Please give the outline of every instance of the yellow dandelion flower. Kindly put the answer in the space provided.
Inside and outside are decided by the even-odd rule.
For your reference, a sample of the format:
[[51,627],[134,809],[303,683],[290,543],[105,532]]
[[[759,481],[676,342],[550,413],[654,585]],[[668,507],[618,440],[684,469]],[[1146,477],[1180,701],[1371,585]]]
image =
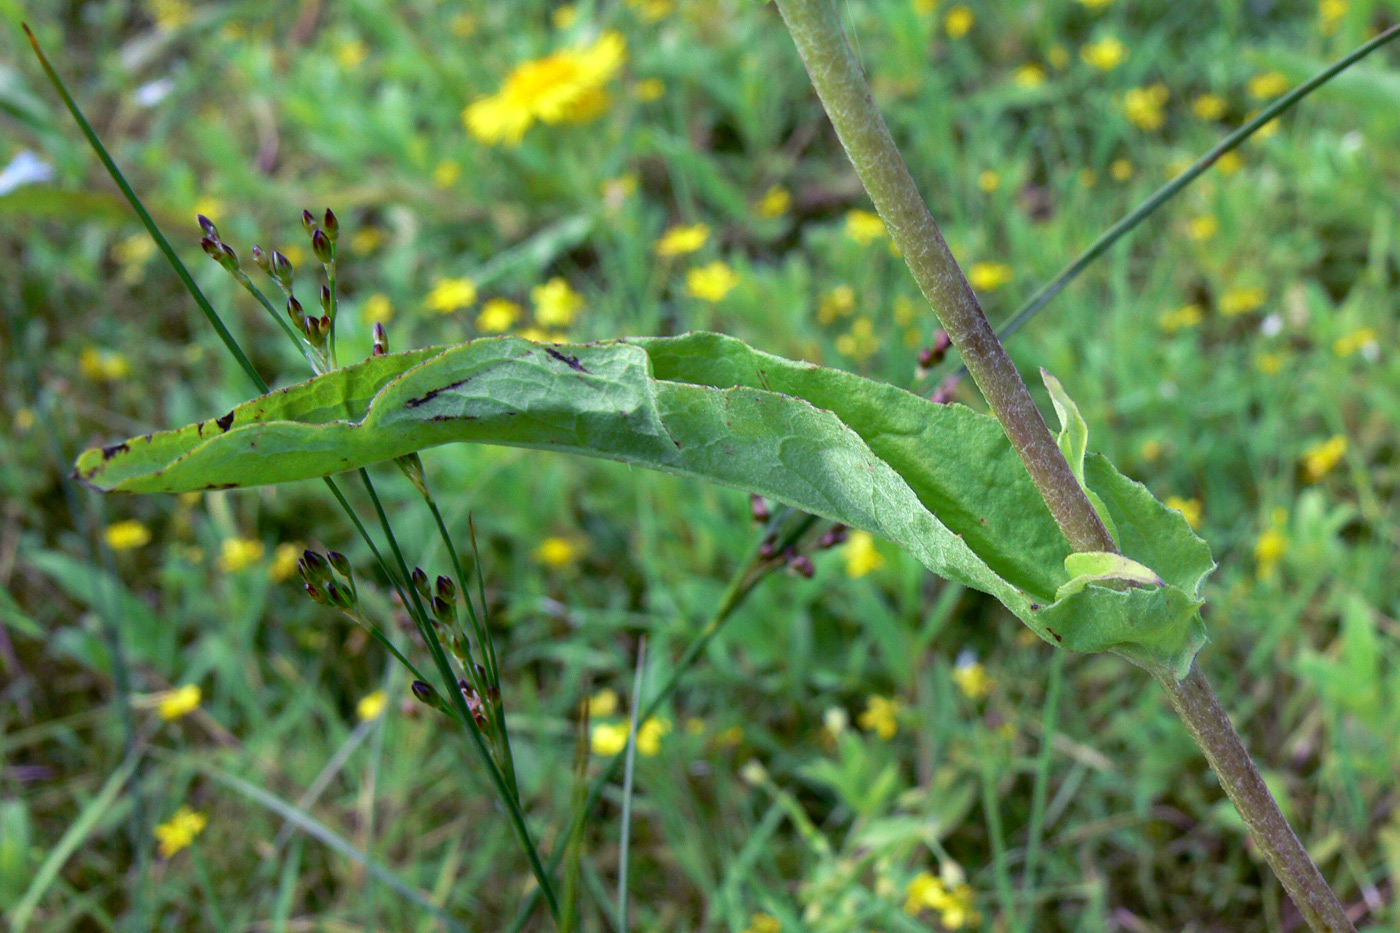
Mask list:
[[945,881],[926,871],[912,879],[906,889],[904,910],[910,917],[917,917],[926,909],[938,912],[943,928],[955,930],[981,923],[981,916],[973,906],[973,892],[970,886],[964,882],[954,884],[950,887]]
[[965,6],[957,5],[949,9],[945,17],[944,26],[946,33],[950,38],[957,39],[966,35],[971,29],[975,22],[975,13]]
[[593,753],[600,756],[610,757],[619,754],[626,748],[629,734],[629,725],[625,723],[598,723],[593,726],[591,732],[591,745]]
[[112,258],[122,268],[121,277],[125,284],[135,284],[144,278],[146,262],[155,254],[157,248],[153,239],[144,233],[131,235],[117,242],[112,248]]
[[1349,5],[1348,0],[1319,0],[1318,9],[1319,30],[1326,36],[1335,33],[1341,20],[1348,10]]
[[642,102],[649,102],[657,100],[663,96],[665,89],[665,85],[659,78],[644,78],[635,85],[634,92],[636,99]]
[[702,248],[709,238],[710,228],[704,222],[688,226],[677,226],[669,228],[655,244],[654,249],[656,255],[663,257],[672,257],[692,253]]
[[889,740],[897,734],[897,716],[901,708],[899,702],[891,698],[873,695],[868,698],[866,708],[858,717],[857,722],[862,729],[875,732],[882,740]]
[[1243,167],[1243,160],[1237,151],[1231,151],[1222,155],[1216,162],[1216,166],[1221,173],[1227,176],[1235,174]]
[[1308,482],[1316,482],[1333,469],[1341,460],[1345,454],[1348,446],[1347,438],[1342,435],[1335,435],[1326,441],[1315,444],[1306,449],[1301,456],[1304,475]]
[[174,721],[198,709],[202,699],[202,691],[197,685],[187,684],[182,686],[156,695],[158,716],[164,721]]
[[1286,76],[1277,71],[1270,71],[1252,76],[1247,83],[1247,91],[1250,96],[1256,99],[1265,99],[1275,97],[1289,89],[1291,83]]
[[1227,103],[1222,97],[1207,92],[1196,97],[1192,105],[1193,112],[1198,118],[1208,121],[1213,121],[1221,119],[1227,111]]
[[1273,352],[1261,352],[1254,359],[1254,365],[1260,372],[1269,375],[1276,375],[1281,372],[1285,361],[1284,357],[1281,353]]
[[1193,303],[1163,314],[1158,319],[1159,327],[1168,334],[1197,325],[1204,319],[1204,312],[1200,305]]
[[780,185],[773,185],[764,193],[755,206],[755,210],[759,217],[765,219],[771,219],[782,216],[789,210],[791,203],[791,196],[789,190]]
[[856,298],[853,288],[847,284],[841,284],[829,290],[823,295],[818,304],[817,319],[820,324],[827,325],[833,323],[837,318],[850,315],[854,311],[856,304]]
[[619,695],[611,688],[603,688],[588,699],[588,708],[590,717],[597,718],[612,716],[619,708]]
[[1350,332],[1336,339],[1333,344],[1333,353],[1339,357],[1347,357],[1359,351],[1370,351],[1370,347],[1378,347],[1378,334],[1373,328],[1366,327]]
[[1202,521],[1202,505],[1199,499],[1193,498],[1188,499],[1172,495],[1164,499],[1164,503],[1168,508],[1178,510],[1192,529],[1199,529]]
[[387,295],[380,293],[375,293],[366,298],[360,313],[362,322],[369,325],[376,323],[387,324],[394,318],[394,309]]
[[1212,215],[1200,215],[1189,219],[1187,227],[1188,237],[1197,242],[1204,242],[1214,237],[1219,232],[1219,221]]
[[155,827],[154,832],[158,845],[159,856],[167,859],[191,845],[194,840],[207,826],[208,820],[206,815],[195,811],[184,805],[174,814],[170,820]]
[[781,933],[782,928],[781,923],[775,916],[762,912],[755,912],[750,918],[744,933]]
[[254,565],[262,559],[265,551],[263,543],[259,539],[243,538],[227,538],[222,541],[220,555],[217,564],[220,571],[224,573],[235,573]]
[[1255,544],[1254,551],[1257,577],[1261,580],[1268,580],[1274,578],[1279,563],[1288,550],[1289,540],[1275,527],[1271,527],[1260,534]]
[[531,300],[534,306],[534,316],[537,323],[544,327],[568,327],[575,319],[584,306],[584,299],[563,277],[555,277],[531,290]]
[[851,532],[847,540],[842,547],[842,551],[847,576],[854,579],[864,576],[884,566],[886,561],[883,555],[877,550],[873,536],[864,531],[857,530]]
[[981,190],[986,193],[992,193],[999,189],[1001,185],[1001,177],[996,171],[988,169],[981,172],[978,177],[978,185]]
[[462,172],[462,167],[456,160],[440,160],[434,168],[432,176],[433,182],[436,187],[443,189],[451,188],[460,179]]
[[1166,85],[1158,83],[1148,87],[1131,88],[1125,93],[1123,105],[1125,113],[1130,122],[1144,130],[1151,131],[1159,130],[1166,122],[1165,105],[1170,95]]
[[972,700],[980,700],[989,695],[994,684],[984,665],[970,657],[960,658],[951,675],[954,683],[965,697]]
[[675,0],[627,0],[627,5],[635,10],[644,22],[656,22],[671,14],[675,8]]
[[1070,52],[1065,46],[1057,44],[1051,47],[1046,54],[1046,58],[1049,64],[1054,68],[1061,69],[1065,68],[1070,62]]
[[356,70],[366,59],[368,50],[364,42],[356,39],[340,42],[335,48],[335,59],[342,69],[349,71]]
[[875,336],[873,320],[863,315],[856,318],[852,323],[850,331],[837,337],[835,341],[835,346],[838,352],[859,362],[864,362],[878,350],[880,345],[879,339]]
[[125,520],[108,526],[105,531],[105,539],[109,548],[114,551],[124,551],[141,547],[149,543],[152,537],[151,533],[147,527],[137,520]]
[[427,308],[444,314],[451,313],[470,306],[475,303],[477,296],[477,287],[472,279],[465,277],[458,278],[438,278],[426,299]]
[[484,333],[502,333],[508,330],[518,321],[522,314],[522,308],[516,303],[507,299],[496,297],[484,303],[476,321],[477,330]]
[[1012,74],[1013,83],[1018,87],[1025,89],[1031,89],[1041,86],[1045,80],[1045,71],[1040,65],[1033,63],[1027,63],[1016,68]]
[[968,274],[968,281],[976,291],[985,293],[993,291],[1012,281],[1014,273],[1011,267],[1003,263],[987,262],[980,262],[973,265]]
[[556,570],[570,566],[578,560],[582,552],[582,548],[573,540],[559,536],[552,536],[544,539],[534,552],[534,557],[538,562]]
[[637,753],[645,757],[654,757],[659,751],[662,737],[670,733],[672,727],[670,721],[664,718],[650,717],[637,728],[636,741]]
[[578,8],[570,3],[554,8],[551,17],[554,27],[559,30],[566,30],[576,23],[578,18]]
[[298,561],[304,551],[300,544],[287,542],[282,542],[275,548],[273,557],[268,569],[268,577],[274,582],[282,582],[288,579],[297,572]]
[[883,220],[875,213],[859,209],[849,211],[846,215],[845,234],[848,238],[861,245],[866,245],[887,235],[887,231]]
[[102,350],[92,347],[86,347],[81,352],[79,358],[79,368],[84,377],[92,381],[120,381],[130,376],[131,372],[130,362],[126,356],[117,352]]
[[1088,64],[1097,69],[1104,71],[1110,71],[1122,64],[1126,60],[1127,51],[1122,42],[1115,37],[1107,36],[1081,48],[1081,57]]
[[688,270],[686,277],[686,290],[689,295],[715,304],[723,299],[739,284],[739,276],[724,262],[717,260],[706,265]]
[[382,229],[372,226],[367,226],[359,229],[350,237],[349,244],[352,251],[358,254],[365,255],[373,252],[382,246],[385,240],[385,234]]
[[1219,301],[1219,311],[1226,316],[1234,316],[1255,311],[1262,307],[1267,299],[1267,291],[1261,287],[1247,287],[1234,289],[1226,292]]
[[1110,175],[1115,181],[1124,182],[1130,179],[1134,173],[1134,167],[1130,161],[1124,158],[1115,159],[1110,165],[1109,170]]
[[388,696],[384,690],[380,689],[367,694],[358,701],[356,707],[356,716],[362,723],[377,719],[384,711],[388,702]]

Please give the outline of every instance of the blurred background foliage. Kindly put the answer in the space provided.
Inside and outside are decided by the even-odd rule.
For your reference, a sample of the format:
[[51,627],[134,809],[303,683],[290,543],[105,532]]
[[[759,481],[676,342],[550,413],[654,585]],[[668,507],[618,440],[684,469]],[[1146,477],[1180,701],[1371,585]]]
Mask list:
[[[374,320],[398,349],[505,331],[563,341],[717,328],[764,348],[910,386],[936,327],[833,139],[774,8],[751,0],[220,2],[0,2],[0,425],[0,727],[0,902],[28,929],[435,929],[434,916],[226,780],[229,774],[290,802],[473,929],[504,929],[533,882],[459,735],[409,699],[406,675],[351,623],[304,599],[293,565],[303,546],[339,548],[367,572],[369,559],[318,483],[170,498],[97,498],[66,479],[82,446],[208,417],[250,393],[48,89],[17,25],[29,22],[126,172],[270,382],[300,382],[304,364],[230,277],[199,253],[195,213],[207,214],[244,258],[253,242],[284,250],[314,289],[299,211],[333,206],[342,221],[342,360],[367,354]],[[1055,656],[990,600],[946,585],[883,543],[861,536],[813,555],[815,577],[779,574],[759,585],[660,718],[643,726],[633,816],[633,927],[647,930],[1296,929],[1299,924],[1195,750],[1148,680],[1115,657]],[[1400,55],[1388,50],[1345,75],[1219,165],[1108,255],[1010,342],[1017,363],[1056,372],[1085,411],[1093,446],[1186,513],[1217,552],[1202,661],[1312,853],[1364,928],[1400,924],[1400,606],[1398,546]],[[1379,0],[1032,0],[1022,3],[847,0],[842,12],[900,146],[995,323],[1149,192],[1267,101],[1396,20],[1396,8]],[[638,640],[647,636],[647,683],[664,679],[758,539],[746,497],[726,489],[533,451],[454,446],[423,458],[458,539],[474,519],[523,793],[546,850],[567,826],[577,707],[589,701],[597,754],[623,742]],[[587,826],[582,928],[612,930],[620,792],[610,791]],[[448,570],[429,519],[397,472],[379,470],[400,537],[430,574]],[[384,588],[360,587],[387,625],[411,640]]]

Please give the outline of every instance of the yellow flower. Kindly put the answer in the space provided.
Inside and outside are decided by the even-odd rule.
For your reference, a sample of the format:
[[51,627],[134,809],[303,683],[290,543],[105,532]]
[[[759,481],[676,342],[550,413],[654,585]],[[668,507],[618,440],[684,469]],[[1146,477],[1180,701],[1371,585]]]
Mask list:
[[184,0],[150,0],[148,6],[158,28],[164,31],[171,31],[187,24],[191,18],[191,11],[190,4]]
[[970,657],[964,658],[960,657],[952,672],[952,679],[964,696],[972,700],[984,699],[989,694],[994,684],[984,665]]
[[638,12],[639,16],[646,22],[655,22],[669,15],[675,8],[674,0],[627,0],[627,4]]
[[1368,327],[1353,331],[1338,338],[1333,345],[1333,353],[1340,357],[1345,357],[1378,344],[1378,337],[1376,331]]
[[218,567],[222,573],[236,573],[253,565],[262,559],[265,549],[263,544],[259,539],[227,538],[222,541]]
[[1080,3],[1088,9],[1093,10],[1099,10],[1107,6],[1113,0],[1079,0]]
[[164,721],[174,721],[198,709],[202,698],[202,691],[197,685],[188,684],[156,695],[158,716]]
[[915,13],[921,16],[928,16],[936,11],[938,0],[912,0],[912,6]]
[[859,578],[885,565],[885,557],[877,550],[873,536],[864,531],[857,530],[851,532],[847,540],[842,547],[846,573],[851,578]]
[[1142,444],[1139,450],[1139,455],[1144,461],[1153,462],[1160,458],[1164,451],[1164,446],[1160,440],[1153,439],[1149,439]]
[[1131,162],[1123,157],[1115,160],[1110,164],[1109,171],[1110,176],[1116,181],[1123,182],[1131,178],[1134,172],[1134,168]]
[[1267,375],[1276,375],[1282,370],[1284,362],[1283,354],[1271,352],[1264,352],[1257,355],[1254,360],[1255,367],[1261,372]]
[[1224,116],[1227,110],[1227,103],[1222,97],[1209,93],[1198,96],[1194,101],[1192,107],[1193,111],[1198,118],[1209,121],[1218,120]]
[[1164,332],[1170,334],[1182,329],[1194,326],[1202,321],[1205,313],[1199,304],[1188,304],[1174,311],[1164,313],[1158,320],[1159,326]]
[[582,549],[578,544],[567,538],[559,536],[552,536],[545,539],[534,551],[534,556],[537,561],[551,568],[560,569],[571,565],[579,558]]
[[665,89],[664,83],[660,79],[652,77],[644,79],[638,82],[634,90],[635,97],[642,102],[650,102],[658,99],[663,96]]
[[543,58],[523,63],[514,69],[497,93],[477,100],[464,110],[463,117],[467,129],[479,142],[516,146],[533,123],[583,122],[597,115],[607,103],[603,88],[620,68],[626,57],[625,41],[619,32],[608,31],[589,46],[561,50]]
[[657,255],[663,257],[672,257],[692,253],[703,247],[709,238],[710,228],[705,223],[698,223],[690,226],[678,226],[669,228],[655,244],[654,250]]
[[150,542],[152,536],[150,531],[141,522],[134,520],[125,520],[108,526],[105,532],[106,543],[111,550],[116,551],[129,550],[143,546]]
[[717,260],[703,266],[688,270],[686,277],[686,285],[687,293],[694,297],[714,303],[721,301],[739,283],[739,276],[724,262]]
[[750,918],[744,933],[781,933],[782,928],[779,920],[772,915],[762,912],[755,912]]
[[841,284],[828,291],[818,303],[817,319],[820,324],[830,324],[840,317],[848,316],[854,311],[856,303],[854,290],[849,284]]
[[359,254],[368,254],[379,248],[383,244],[385,237],[384,231],[378,227],[367,226],[359,229],[350,237],[349,245],[352,251]]
[[1325,35],[1330,35],[1335,32],[1341,19],[1348,10],[1348,0],[1320,0],[1318,7],[1319,29]]
[[772,185],[756,203],[756,212],[760,218],[769,219],[778,217],[786,213],[790,209],[791,199],[789,191],[781,185]]
[[1165,105],[1170,93],[1164,84],[1159,83],[1148,87],[1129,88],[1124,97],[1124,111],[1130,122],[1142,129],[1149,131],[1156,131],[1164,125],[1166,120]]
[[578,10],[573,4],[567,4],[558,7],[553,10],[551,18],[555,28],[561,30],[565,30],[572,26],[577,20],[578,16]]
[[637,753],[645,757],[653,757],[659,752],[661,738],[670,732],[672,727],[669,720],[652,717],[641,724],[637,730],[636,741]]
[[1274,97],[1286,91],[1290,86],[1288,78],[1280,72],[1271,71],[1252,76],[1247,83],[1247,90],[1250,96],[1260,100]]
[[36,417],[32,409],[25,407],[21,407],[15,411],[12,422],[14,430],[16,434],[23,434],[28,432],[33,426],[36,420]]
[[1188,499],[1173,495],[1167,497],[1164,502],[1167,507],[1181,512],[1189,526],[1193,529],[1199,529],[1202,519],[1202,505],[1199,499],[1193,498]]
[[1200,215],[1188,220],[1188,235],[1193,241],[1203,242],[1214,237],[1219,232],[1219,222],[1213,215]]
[[1267,291],[1261,287],[1247,287],[1228,291],[1220,298],[1219,309],[1224,316],[1234,316],[1251,312],[1256,310],[1264,304],[1267,298]]
[[380,689],[367,694],[358,701],[356,708],[356,714],[358,719],[363,722],[371,721],[379,717],[387,706],[388,698],[384,690]]
[[881,739],[888,740],[894,737],[897,731],[897,716],[901,707],[895,699],[874,695],[868,697],[866,709],[858,716],[858,724],[862,729],[875,732]]
[[1348,446],[1346,437],[1342,435],[1335,435],[1326,441],[1313,445],[1302,453],[1303,472],[1308,482],[1316,482],[1329,472],[1339,463],[1346,452]]
[[1070,58],[1070,54],[1067,48],[1058,44],[1051,47],[1047,52],[1046,57],[1049,64],[1058,69],[1064,68],[1069,64]]
[[1045,80],[1045,71],[1039,64],[1027,63],[1016,68],[1012,75],[1013,81],[1017,87],[1028,89],[1039,87]]
[[534,315],[537,323],[544,327],[566,327],[570,325],[584,306],[584,298],[574,290],[563,277],[556,277],[531,289],[531,300],[534,306]]
[[946,15],[944,24],[946,33],[950,38],[957,39],[966,35],[975,23],[975,14],[965,6],[958,5],[951,7]]
[[625,723],[608,724],[603,722],[593,726],[591,732],[591,746],[594,754],[601,756],[613,756],[619,754],[626,748],[629,732],[629,725]]
[[122,281],[127,284],[135,284],[144,277],[144,265],[155,253],[157,248],[153,239],[144,233],[130,235],[112,246],[112,259],[122,267]]
[[1010,266],[1002,263],[980,262],[973,265],[969,272],[968,281],[977,292],[991,292],[1010,282],[1014,277],[1014,273]]
[[916,918],[925,908],[939,912],[942,927],[955,930],[979,924],[981,920],[980,914],[973,906],[973,893],[971,887],[964,882],[949,887],[943,880],[926,871],[913,878],[906,889],[905,913]]
[[1094,171],[1086,168],[1080,170],[1077,174],[1077,180],[1082,187],[1091,188],[1097,184],[1098,177]]
[[369,296],[365,301],[361,309],[361,321],[367,324],[379,323],[386,324],[390,322],[394,316],[394,310],[387,295],[380,293],[376,293]]
[[297,564],[304,550],[300,544],[284,542],[276,547],[273,558],[268,570],[269,578],[274,582],[281,582],[288,579],[297,572]]
[[613,715],[619,707],[619,697],[615,690],[608,688],[604,688],[588,699],[588,708],[590,717],[599,718]]
[[174,814],[170,820],[155,827],[154,834],[158,843],[158,851],[160,856],[167,859],[191,845],[193,841],[205,828],[208,822],[207,816],[193,810],[187,806],[183,806]]
[[99,350],[93,347],[86,347],[81,351],[79,359],[79,369],[85,377],[93,381],[117,381],[127,378],[131,372],[130,363],[125,355],[113,351]]
[[853,320],[850,331],[837,337],[834,343],[838,352],[859,362],[863,362],[875,353],[879,347],[879,340],[874,334],[873,322],[869,317],[862,315]]
[[1256,541],[1254,552],[1258,579],[1263,580],[1273,579],[1280,561],[1288,549],[1289,541],[1275,526],[1261,533]]
[[427,296],[426,303],[429,308],[444,314],[451,313],[474,304],[477,297],[477,287],[471,278],[462,277],[460,278],[439,278]]
[[367,49],[364,43],[357,39],[340,42],[337,46],[335,52],[336,61],[343,69],[349,71],[357,69],[363,62],[367,56]]
[[991,193],[999,189],[1001,185],[1001,180],[999,175],[996,171],[988,169],[981,172],[978,177],[978,185],[981,190],[986,193]]
[[1093,67],[1103,71],[1109,71],[1119,66],[1127,58],[1127,52],[1121,41],[1114,37],[1108,36],[1081,48],[1081,56],[1085,62]]
[[872,212],[858,209],[849,211],[846,215],[845,234],[848,238],[862,245],[866,245],[887,235],[887,231],[884,223],[878,215]]
[[518,303],[500,297],[486,301],[476,321],[476,328],[483,333],[502,333],[510,329],[521,316],[522,310]]
[[462,169],[461,164],[453,160],[440,160],[433,170],[433,181],[436,186],[443,189],[451,188],[461,177]]

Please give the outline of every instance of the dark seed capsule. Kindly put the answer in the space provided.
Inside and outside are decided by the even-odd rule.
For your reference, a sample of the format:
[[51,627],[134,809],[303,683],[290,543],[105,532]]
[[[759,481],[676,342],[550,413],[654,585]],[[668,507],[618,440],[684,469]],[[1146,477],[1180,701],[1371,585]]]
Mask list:
[[308,596],[314,601],[322,605],[327,605],[325,594],[319,588],[311,583],[305,583],[304,588]]
[[771,516],[770,510],[766,501],[763,497],[753,493],[750,498],[752,519],[756,522],[761,523],[767,522]]
[[341,552],[331,551],[326,554],[326,559],[330,566],[345,579],[349,580],[352,575],[348,560]]
[[316,320],[318,336],[322,341],[330,331],[331,327],[329,316],[323,315]]
[[429,582],[427,574],[423,571],[421,567],[415,567],[411,575],[413,585],[421,597],[426,600],[431,599],[431,593],[429,589]]
[[382,322],[375,322],[372,329],[373,339],[373,343],[372,356],[381,356],[387,354],[388,350],[388,345],[387,336]]
[[338,239],[339,226],[338,219],[328,207],[324,212],[323,223],[323,227],[328,237],[333,243]]
[[200,245],[204,252],[212,258],[218,260],[221,252],[220,247],[220,243],[215,239],[207,236],[200,239]]
[[323,263],[329,263],[332,258],[332,246],[329,238],[324,231],[317,228],[312,232],[311,244],[312,250],[317,259]]
[[303,226],[308,234],[312,233],[317,227],[315,216],[309,210],[305,209],[302,212],[302,220]]
[[445,625],[452,626],[456,624],[457,615],[455,605],[435,595],[432,599],[432,611],[436,619]]
[[216,227],[208,217],[202,214],[197,214],[197,220],[201,228],[206,236],[217,241],[220,238]]
[[304,329],[305,316],[303,307],[299,301],[295,296],[289,296],[286,305],[289,316],[293,322]]
[[436,706],[438,705],[438,697],[434,688],[427,683],[420,680],[415,680],[411,686],[411,690],[414,696],[420,701],[426,704]]
[[327,285],[323,284],[320,286],[319,297],[320,305],[323,311],[328,315],[331,307],[331,292]]
[[441,575],[436,578],[435,585],[436,594],[443,599],[449,602],[455,601],[456,597],[456,587],[452,580]]
[[308,549],[303,552],[302,560],[306,564],[310,577],[317,582],[322,583],[329,582],[331,578],[330,568],[323,556],[316,552]]

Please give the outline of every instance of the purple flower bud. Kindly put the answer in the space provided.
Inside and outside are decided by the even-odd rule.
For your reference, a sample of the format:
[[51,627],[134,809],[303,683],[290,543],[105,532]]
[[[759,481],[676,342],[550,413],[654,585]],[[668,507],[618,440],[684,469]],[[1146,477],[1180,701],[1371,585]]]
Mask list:
[[289,296],[286,305],[289,316],[300,328],[304,328],[305,315],[303,307],[299,301],[295,296]]
[[316,321],[318,334],[321,339],[324,339],[330,331],[331,327],[331,322],[329,316],[323,315]]
[[293,266],[286,256],[276,249],[272,251],[270,263],[271,268],[270,275],[284,287],[290,288],[294,273]]
[[755,522],[762,523],[767,522],[771,517],[769,508],[767,502],[763,497],[756,494],[751,494],[750,499],[752,517]]
[[333,255],[332,245],[330,239],[323,230],[317,228],[312,232],[311,243],[312,252],[323,264],[331,262]]
[[339,226],[338,219],[328,207],[324,212],[323,225],[326,234],[332,243],[338,239]]
[[848,530],[846,526],[842,524],[837,524],[825,532],[819,540],[818,547],[823,549],[833,547],[845,541],[848,536]]
[[325,583],[331,580],[330,568],[325,559],[317,552],[308,549],[303,552],[302,560],[306,565],[309,578],[313,581],[319,583]]
[[200,245],[204,252],[216,261],[220,261],[221,253],[221,244],[217,239],[206,236],[200,239]]
[[415,680],[411,686],[411,690],[414,696],[420,701],[426,704],[434,706],[438,706],[438,698],[435,689],[427,683],[420,680]]
[[788,568],[802,577],[810,579],[815,573],[815,568],[810,558],[805,555],[797,554],[793,554],[788,558],[787,563]]
[[305,230],[309,234],[317,228],[315,217],[309,210],[305,209],[302,212],[302,222]]
[[197,221],[206,236],[216,241],[220,238],[216,227],[208,217],[202,214],[197,214]]
[[959,379],[955,374],[944,380],[932,394],[929,400],[936,404],[947,404],[951,402],[955,395]]
[[759,549],[759,556],[761,560],[769,560],[773,558],[777,552],[774,540],[770,537],[762,542]]
[[318,587],[310,583],[305,583],[304,587],[307,594],[312,600],[322,605],[327,605],[325,594]]
[[457,614],[455,604],[449,602],[438,596],[433,596],[431,603],[433,615],[441,623],[448,626],[455,626],[457,619]]
[[456,597],[456,587],[452,580],[441,575],[436,578],[435,585],[436,594],[443,599],[449,602],[455,601]]
[[266,253],[258,245],[254,245],[251,249],[252,258],[255,264],[259,268],[266,273],[270,274],[271,270],[270,261]]
[[382,322],[375,322],[372,329],[373,339],[373,343],[372,356],[381,356],[387,354],[388,350],[388,345],[387,336]]
[[320,306],[326,314],[330,314],[331,300],[331,293],[328,285],[322,284],[320,287],[319,296]]
[[326,554],[326,560],[333,569],[343,577],[348,580],[352,577],[351,569],[347,558],[341,552],[331,551]]
[[415,589],[424,600],[431,599],[431,594],[429,588],[428,577],[421,567],[415,567],[411,574],[412,584]]

